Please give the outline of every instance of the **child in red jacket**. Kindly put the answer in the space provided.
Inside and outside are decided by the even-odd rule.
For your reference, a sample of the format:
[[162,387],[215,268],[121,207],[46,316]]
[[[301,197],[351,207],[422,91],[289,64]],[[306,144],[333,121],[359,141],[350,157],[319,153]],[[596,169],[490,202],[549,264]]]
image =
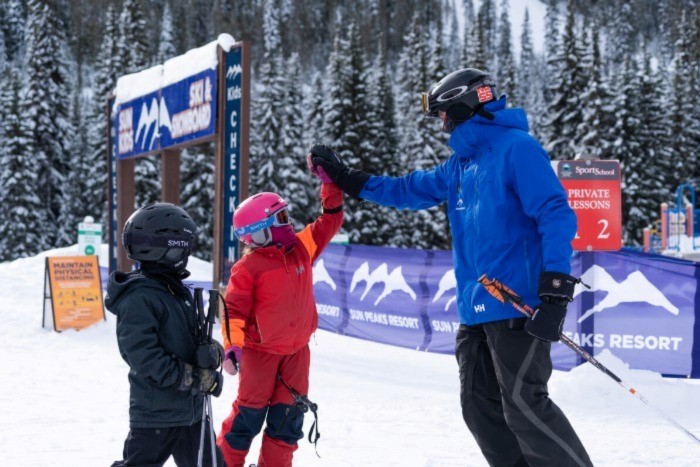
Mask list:
[[293,398],[278,376],[301,395],[307,395],[310,358],[308,343],[311,335],[317,328],[318,318],[313,291],[312,264],[342,226],[342,193],[320,169],[317,175],[322,181],[321,194],[323,214],[296,234],[288,216],[286,201],[278,195],[264,192],[251,196],[239,205],[235,212],[233,221],[236,234],[250,249],[232,268],[226,294],[227,316],[222,326],[226,354],[224,369],[233,376],[240,370],[238,394],[229,417],[224,421],[217,441],[228,467],[242,467],[252,441],[267,420],[258,465],[272,467],[291,466],[293,453],[297,448],[297,441],[302,438],[303,413],[293,405]]

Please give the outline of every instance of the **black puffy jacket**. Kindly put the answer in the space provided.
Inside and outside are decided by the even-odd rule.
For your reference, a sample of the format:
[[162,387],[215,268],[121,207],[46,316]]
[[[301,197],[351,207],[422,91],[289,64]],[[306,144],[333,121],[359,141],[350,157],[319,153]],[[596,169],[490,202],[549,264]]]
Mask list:
[[107,309],[117,316],[117,336],[120,353],[129,366],[130,396],[130,428],[147,428],[181,426],[189,426],[201,420],[203,396],[175,390],[179,383],[182,364],[194,362],[197,344],[195,332],[196,326],[196,312],[191,294],[186,289],[175,291],[165,283],[148,276],[138,270],[129,273],[113,272],[109,279],[105,304]]

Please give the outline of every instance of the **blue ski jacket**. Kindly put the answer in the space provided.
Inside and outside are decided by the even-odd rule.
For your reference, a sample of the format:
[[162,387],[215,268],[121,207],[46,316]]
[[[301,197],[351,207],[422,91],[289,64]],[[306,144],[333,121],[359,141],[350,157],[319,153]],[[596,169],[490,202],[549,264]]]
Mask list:
[[373,176],[368,179],[360,194],[361,198],[383,205],[414,210],[424,209],[447,202],[447,211],[452,232],[453,257],[457,282],[457,303],[460,322],[469,325],[523,316],[510,305],[498,302],[476,280],[483,274],[499,280],[510,287],[531,305],[538,303],[537,294],[539,275],[543,270],[570,273],[571,242],[577,230],[576,216],[568,204],[565,191],[553,171],[547,154],[538,142],[529,134],[526,116],[521,108],[506,109],[506,96],[485,106],[496,118],[492,121],[477,115],[456,127],[448,143],[455,152],[448,160],[428,171],[417,170],[403,177]]

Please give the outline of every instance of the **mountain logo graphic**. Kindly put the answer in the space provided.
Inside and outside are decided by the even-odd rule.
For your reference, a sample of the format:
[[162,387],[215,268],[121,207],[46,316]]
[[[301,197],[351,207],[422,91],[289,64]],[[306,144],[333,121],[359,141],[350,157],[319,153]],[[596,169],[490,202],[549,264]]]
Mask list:
[[242,67],[239,63],[235,65],[229,66],[226,73],[226,79],[231,80],[235,79],[236,77],[242,73]]
[[[135,144],[140,144],[141,150],[149,150],[153,149],[156,140],[160,135],[160,127],[165,127],[170,130],[172,127],[168,110],[164,98],[161,97],[160,102],[154,96],[149,107],[145,101],[142,105],[135,136]],[[147,137],[150,133],[150,138]]]
[[370,272],[369,263],[365,261],[353,274],[350,287],[350,292],[353,292],[360,282],[366,282],[365,289],[360,299],[362,302],[375,284],[383,283],[384,287],[382,292],[377,298],[374,303],[375,306],[383,299],[395,291],[401,291],[409,295],[415,302],[416,298],[416,293],[408,284],[402,273],[402,267],[398,266],[389,273],[387,264],[383,263],[374,270]]
[[[435,296],[432,301],[433,304],[438,300],[447,292],[453,289],[457,290],[456,289],[457,284],[454,269],[451,269],[444,273],[438,284],[438,290]],[[452,304],[456,302],[456,294],[453,297],[449,299],[447,303],[445,304],[444,311],[447,311]]]
[[577,286],[573,297],[575,297],[586,291],[590,292],[603,291],[609,293],[593,307],[585,312],[578,320],[579,324],[594,314],[617,306],[623,303],[633,303],[638,302],[661,308],[676,316],[679,314],[679,309],[668,300],[660,290],[639,271],[632,272],[623,281],[618,283],[605,269],[595,264],[587,270],[581,277],[582,281],[593,286],[590,290]]
[[324,260],[321,258],[314,265],[312,270],[313,284],[322,283],[328,284],[334,292],[337,288],[337,287],[325,266]]

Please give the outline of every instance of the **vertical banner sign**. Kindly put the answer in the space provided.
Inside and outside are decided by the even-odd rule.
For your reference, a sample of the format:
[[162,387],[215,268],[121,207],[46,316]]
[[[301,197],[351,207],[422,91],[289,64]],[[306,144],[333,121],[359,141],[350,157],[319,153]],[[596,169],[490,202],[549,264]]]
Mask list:
[[234,234],[232,223],[232,216],[240,196],[240,176],[241,110],[242,58],[242,48],[234,48],[226,54],[225,103],[224,118],[225,122],[224,143],[224,156],[223,171],[224,169],[222,236],[222,251],[223,257],[221,263],[220,280],[221,284],[227,284],[230,276],[230,270],[238,255],[238,241]]
[[46,267],[45,294],[43,323],[45,327],[53,323],[53,328],[57,331],[68,329],[82,329],[105,319],[98,260],[98,256],[77,256],[73,257],[46,257]]
[[621,187],[620,186],[621,174],[619,162],[611,160],[574,160],[572,161],[560,161],[557,165],[557,174],[567,193],[569,204],[576,214],[578,221],[578,232],[572,243],[573,250],[584,251],[617,251],[622,247]]

